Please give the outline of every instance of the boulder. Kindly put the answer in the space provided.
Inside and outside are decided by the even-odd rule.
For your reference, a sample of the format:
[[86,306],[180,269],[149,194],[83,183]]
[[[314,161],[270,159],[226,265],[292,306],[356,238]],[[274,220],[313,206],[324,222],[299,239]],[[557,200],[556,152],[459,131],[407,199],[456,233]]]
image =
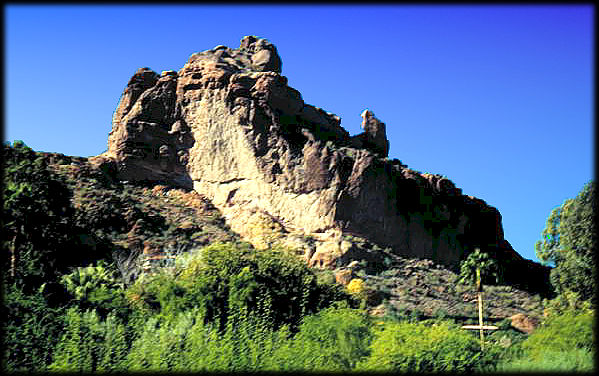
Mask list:
[[531,334],[538,326],[541,321],[537,318],[536,318],[520,313],[517,314],[510,317],[512,327],[527,334]]

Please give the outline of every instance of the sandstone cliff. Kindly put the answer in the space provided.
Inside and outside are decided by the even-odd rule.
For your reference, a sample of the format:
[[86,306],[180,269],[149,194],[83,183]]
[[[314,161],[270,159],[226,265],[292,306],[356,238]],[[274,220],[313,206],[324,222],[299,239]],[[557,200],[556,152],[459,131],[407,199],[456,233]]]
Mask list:
[[304,102],[300,93],[287,85],[287,78],[281,74],[282,63],[275,46],[266,40],[249,36],[243,38],[238,49],[221,46],[192,55],[180,71],[166,71],[159,75],[148,68],[140,68],[130,80],[114,114],[107,152],[91,159],[95,165],[113,167],[119,180],[151,182],[192,189],[205,196],[221,211],[232,228],[259,248],[279,244],[297,248],[311,265],[334,267],[356,260],[381,257],[355,245],[348,236],[362,238],[397,255],[431,259],[455,269],[461,259],[477,246],[488,252],[504,265],[504,277],[515,284],[526,285],[526,279],[546,280],[548,269],[521,258],[504,238],[500,213],[482,200],[464,194],[448,178],[414,171],[396,159],[388,159],[389,143],[385,135],[386,127],[370,110],[362,112],[364,133],[352,136],[340,125],[341,119],[336,115]]

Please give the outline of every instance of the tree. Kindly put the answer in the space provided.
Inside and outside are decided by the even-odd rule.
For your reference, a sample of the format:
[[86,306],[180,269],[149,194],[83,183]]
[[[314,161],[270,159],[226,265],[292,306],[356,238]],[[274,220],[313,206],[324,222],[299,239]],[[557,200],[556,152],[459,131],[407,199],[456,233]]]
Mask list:
[[3,235],[2,248],[7,256],[5,265],[9,281],[27,285],[35,290],[61,267],[59,257],[65,252],[55,252],[66,248],[72,233],[68,218],[72,210],[70,199],[71,194],[64,184],[51,173],[43,156],[36,153],[21,141],[15,141],[13,147],[8,144],[4,145],[3,155],[4,159],[3,163],[4,171],[2,192],[3,206],[2,220]]
[[477,286],[478,291],[482,291],[482,280],[493,279],[497,280],[498,276],[498,267],[496,261],[490,258],[488,254],[484,252],[481,252],[479,248],[476,248],[474,252],[468,255],[468,256],[461,264],[460,274],[458,278],[458,283],[465,284],[473,284]]
[[590,181],[585,185],[576,198],[567,200],[559,207],[552,210],[542,234],[542,239],[535,244],[537,257],[545,264],[551,264],[555,266],[551,273],[551,282],[559,297],[569,297],[569,306],[585,301],[594,305],[596,301],[595,288],[596,264],[594,252],[596,243],[596,233],[593,224],[596,207],[595,196],[595,181]]
[[50,360],[58,339],[58,334],[63,326],[65,292],[59,281],[60,274],[79,259],[82,250],[73,246],[75,234],[71,219],[74,208],[71,203],[71,192],[59,176],[52,171],[44,154],[35,152],[21,141],[15,141],[12,146],[8,142],[3,145],[2,208],[2,267],[5,272],[1,276],[3,297],[0,312],[0,322],[2,322],[1,355],[2,367],[12,371],[38,371]]
[[458,278],[458,283],[465,284],[475,284],[477,288],[477,297],[479,318],[481,349],[484,349],[483,318],[483,299],[482,295],[483,287],[482,280],[491,277],[498,278],[498,270],[496,262],[489,257],[487,253],[481,252],[479,248],[476,248],[475,252],[471,253],[462,263],[459,277]]

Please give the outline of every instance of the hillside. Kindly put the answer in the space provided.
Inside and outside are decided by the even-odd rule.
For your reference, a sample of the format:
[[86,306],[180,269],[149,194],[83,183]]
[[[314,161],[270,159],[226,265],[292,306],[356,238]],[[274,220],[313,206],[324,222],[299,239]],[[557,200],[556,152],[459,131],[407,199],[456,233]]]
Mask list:
[[4,183],[3,248],[9,257],[3,259],[2,368],[8,371],[185,371],[343,371],[360,370],[479,371],[540,369],[589,370],[592,366],[592,310],[554,311],[538,296],[508,285],[485,285],[485,322],[500,327],[485,337],[485,351],[476,333],[466,332],[459,326],[476,321],[474,288],[457,284],[455,272],[428,259],[405,258],[366,240],[346,235],[342,241],[352,259],[329,268],[309,267],[296,249],[277,246],[260,249],[239,240],[240,236],[229,229],[224,218],[206,198],[191,190],[115,180],[114,171],[103,170],[85,158],[35,152],[20,142],[4,146]]
[[[86,158],[65,156],[57,153],[37,153],[48,161],[49,168],[66,183],[71,193],[75,221],[85,232],[78,234],[81,244],[89,248],[88,254],[116,261],[125,283],[132,283],[144,270],[149,271],[151,267],[158,268],[169,262],[159,256],[177,256],[216,242],[239,242],[242,238],[230,229],[220,212],[204,197],[192,190],[157,185],[119,181],[111,177],[111,171],[101,171]],[[347,236],[343,239],[351,249],[350,254],[361,262],[340,262],[340,266],[317,271],[325,278],[345,285],[353,278],[364,279],[366,289],[370,291],[368,301],[371,313],[378,316],[385,314],[422,317],[449,317],[461,321],[473,321],[476,317],[476,293],[474,288],[455,284],[456,273],[445,266],[426,259],[400,257],[361,238]],[[494,285],[485,288],[485,316],[491,321],[498,322],[519,313],[538,318],[542,316],[543,309],[541,296],[507,285]],[[301,251],[294,250],[301,258]]]
[[70,191],[74,212],[74,222],[87,232],[79,234],[80,241],[99,256],[109,254],[118,265],[125,283],[129,284],[139,275],[146,265],[160,262],[160,256],[175,256],[186,251],[218,242],[231,242],[240,241],[239,236],[230,230],[220,212],[205,198],[193,191],[174,189],[158,185],[142,185],[114,180],[109,172],[96,169],[85,158],[65,156],[57,153],[40,153],[47,159],[49,168],[60,177]]

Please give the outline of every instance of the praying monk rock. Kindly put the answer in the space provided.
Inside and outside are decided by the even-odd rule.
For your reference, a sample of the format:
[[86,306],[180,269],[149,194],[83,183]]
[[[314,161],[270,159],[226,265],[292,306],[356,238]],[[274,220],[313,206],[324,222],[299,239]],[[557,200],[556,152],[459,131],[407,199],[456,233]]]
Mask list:
[[[299,92],[287,85],[287,78],[282,75],[282,62],[274,45],[265,39],[246,35],[238,48],[233,49],[220,45],[204,52],[194,53],[180,70],[157,73],[148,68],[140,68],[128,82],[114,115],[106,152],[91,159],[98,166],[112,165],[117,179],[171,185],[194,190],[208,198],[223,213],[231,228],[259,248],[281,245],[296,249],[310,265],[331,268],[359,260],[376,263],[388,252],[404,256],[431,259],[457,271],[460,262],[477,246],[486,251],[503,266],[505,281],[531,289],[544,289],[549,269],[521,257],[504,238],[500,212],[480,199],[466,195],[447,177],[417,172],[397,160],[388,158],[389,147],[385,125],[368,109],[362,113],[362,134],[351,136],[342,126],[338,116],[305,102]],[[358,246],[354,239],[361,239],[386,251],[375,251]]]

